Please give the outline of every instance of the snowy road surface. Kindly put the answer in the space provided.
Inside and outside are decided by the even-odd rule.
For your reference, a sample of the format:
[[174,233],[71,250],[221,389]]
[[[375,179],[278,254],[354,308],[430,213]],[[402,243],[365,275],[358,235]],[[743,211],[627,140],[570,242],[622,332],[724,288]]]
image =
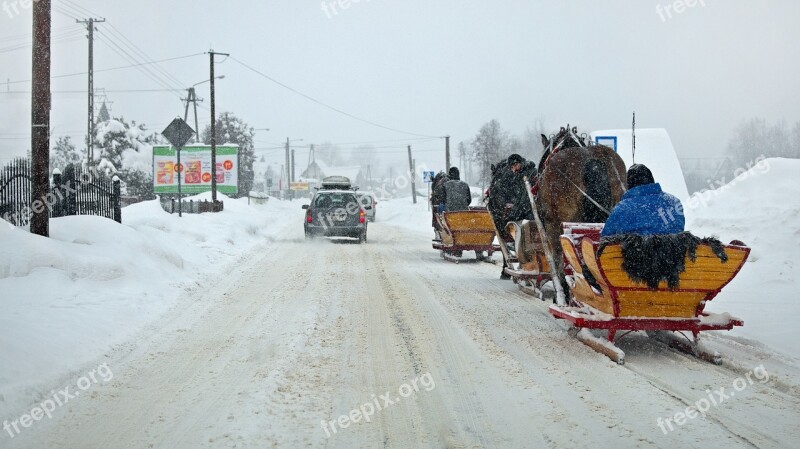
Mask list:
[[[795,447],[800,438],[800,390],[795,384],[749,372],[758,367],[759,353],[738,348],[735,340],[720,336],[710,340],[738,362],[717,367],[679,354],[641,336],[626,336],[627,365],[618,366],[569,337],[562,326],[547,314],[547,304],[518,292],[510,282],[497,279],[499,268],[488,264],[452,264],[442,261],[429,245],[428,235],[379,222],[370,225],[370,242],[365,245],[303,241],[300,219],[271,242],[266,242],[235,265],[226,278],[212,279],[186,293],[178,306],[128,344],[118,346],[97,363],[107,363],[114,374],[112,381],[99,383],[12,438],[3,434],[2,448],[170,448],[369,447],[417,448],[676,447]],[[708,408],[706,417],[676,417],[694,403]],[[798,368],[792,365],[782,368],[788,373]]]

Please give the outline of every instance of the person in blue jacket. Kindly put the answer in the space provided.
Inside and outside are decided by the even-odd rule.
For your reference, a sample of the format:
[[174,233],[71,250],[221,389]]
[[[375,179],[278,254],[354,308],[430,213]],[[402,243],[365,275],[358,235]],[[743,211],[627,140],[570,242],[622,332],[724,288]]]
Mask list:
[[628,190],[612,211],[606,222],[601,235],[606,236],[622,234],[639,234],[643,235],[664,234],[676,234],[684,231],[685,221],[682,204],[679,199],[672,195],[662,191],[660,184],[655,182],[652,173],[645,165],[635,164],[627,171],[627,186]]

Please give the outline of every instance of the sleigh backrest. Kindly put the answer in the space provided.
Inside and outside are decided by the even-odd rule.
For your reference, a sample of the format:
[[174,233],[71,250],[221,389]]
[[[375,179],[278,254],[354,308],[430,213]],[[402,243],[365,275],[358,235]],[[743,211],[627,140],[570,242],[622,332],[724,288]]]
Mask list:
[[587,237],[583,237],[581,244],[584,261],[601,286],[608,289],[613,302],[614,315],[618,317],[674,317],[686,318],[698,316],[703,309],[706,301],[713,299],[738,273],[749,255],[750,248],[742,245],[726,245],[725,249],[728,259],[725,263],[717,257],[708,245],[702,244],[697,247],[697,256],[695,262],[686,257],[686,269],[679,277],[679,286],[675,289],[669,289],[666,282],[662,280],[657,289],[649,289],[646,284],[632,281],[622,266],[623,261],[621,243],[606,246],[601,256],[597,258],[598,243]]

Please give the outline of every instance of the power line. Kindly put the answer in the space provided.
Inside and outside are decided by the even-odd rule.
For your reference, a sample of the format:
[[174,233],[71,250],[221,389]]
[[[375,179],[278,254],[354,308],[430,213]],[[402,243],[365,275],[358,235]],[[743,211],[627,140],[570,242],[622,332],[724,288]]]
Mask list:
[[231,59],[249,70],[282,87],[311,101],[336,112],[351,118],[371,125],[377,127],[391,131],[419,137],[439,138],[435,136],[414,133],[382,125],[373,121],[361,118],[318,100],[293,88],[273,78],[232,56]]
[[[108,38],[117,48],[137,62],[145,61],[152,64],[152,61],[146,53],[122,33],[113,23],[108,23],[109,30]],[[181,81],[161,67],[157,63],[153,63],[154,71],[147,70],[169,88],[175,88],[185,85]],[[65,6],[82,15],[97,15],[97,14],[78,4],[69,0],[62,0]]]
[[178,89],[168,83],[162,78],[152,71],[147,68],[145,64],[137,64],[142,62],[134,57],[113,40],[101,34],[99,36],[99,40],[106,44],[111,50],[115,52],[121,57],[129,62],[136,64],[136,68],[145,75],[162,86],[173,91],[173,93],[178,99],[182,97],[176,92]]
[[[95,69],[94,72],[96,73],[112,71],[131,68],[158,63],[179,60],[206,54],[203,52],[197,53],[158,60],[133,64],[102,69]],[[65,74],[53,76],[50,78],[62,78],[85,75],[89,72],[77,72],[75,73]],[[22,80],[10,81],[4,84],[19,84],[32,82],[28,79],[26,80]],[[176,89],[180,91],[184,89]]]

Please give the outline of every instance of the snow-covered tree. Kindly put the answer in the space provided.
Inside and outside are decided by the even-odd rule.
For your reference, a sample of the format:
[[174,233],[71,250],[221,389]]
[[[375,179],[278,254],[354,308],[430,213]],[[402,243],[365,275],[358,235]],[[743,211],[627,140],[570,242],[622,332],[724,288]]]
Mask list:
[[[95,142],[98,147],[95,152],[97,160],[93,162],[99,167],[104,168],[107,173],[120,171],[124,168],[131,169],[148,170],[150,165],[150,156],[148,152],[152,145],[161,141],[159,135],[148,131],[144,124],[138,124],[133,120],[129,125],[121,116],[97,124]],[[132,161],[146,159],[148,164],[135,163]],[[131,165],[140,165],[135,167]]]
[[800,122],[790,131],[786,123],[782,121],[772,124],[767,123],[765,119],[753,118],[741,123],[735,130],[733,136],[729,142],[727,152],[737,167],[743,166],[761,156],[770,157],[777,157],[796,158],[800,157]]
[[[216,123],[217,145],[232,144],[238,145],[239,149],[239,170],[238,177],[239,181],[238,190],[240,195],[245,195],[253,188],[254,176],[253,164],[255,159],[254,138],[254,129],[243,121],[242,119],[229,112],[223,112],[217,118]],[[201,135],[201,140],[206,144],[211,144],[211,128],[209,124],[203,131]]]
[[491,176],[491,165],[512,154],[519,146],[519,144],[515,144],[507,131],[503,130],[498,121],[494,119],[482,126],[470,145],[472,151],[469,157],[478,164],[479,170],[477,174],[477,180],[487,184]]
[[344,164],[345,162],[342,149],[329,142],[325,142],[315,148],[315,157],[319,159],[329,166],[339,166]]
[[50,160],[51,170],[58,169],[63,171],[68,164],[78,164],[81,162],[82,156],[78,151],[69,136],[63,136],[58,138],[53,149],[52,148]]

